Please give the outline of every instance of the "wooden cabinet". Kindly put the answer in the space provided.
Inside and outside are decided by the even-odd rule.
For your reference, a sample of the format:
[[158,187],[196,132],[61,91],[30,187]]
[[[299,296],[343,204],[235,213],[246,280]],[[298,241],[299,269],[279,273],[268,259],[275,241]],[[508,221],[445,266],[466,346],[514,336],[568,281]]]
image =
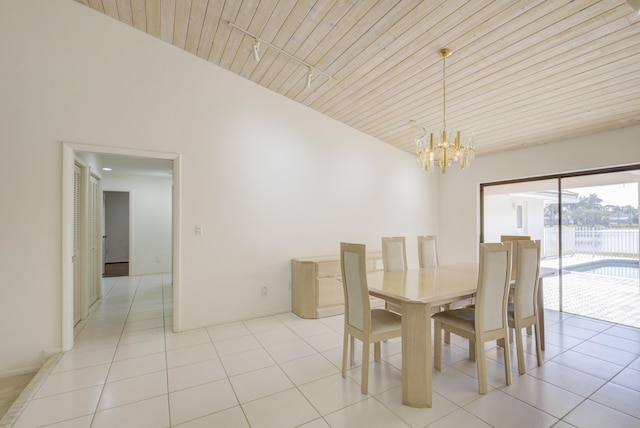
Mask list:
[[[291,262],[292,294],[292,309],[294,313],[303,318],[320,318],[344,313],[344,305],[343,286],[341,278],[340,255],[327,256],[300,258],[294,258]],[[383,269],[381,252],[367,253],[367,272]],[[372,306],[378,306],[379,299],[373,298]]]

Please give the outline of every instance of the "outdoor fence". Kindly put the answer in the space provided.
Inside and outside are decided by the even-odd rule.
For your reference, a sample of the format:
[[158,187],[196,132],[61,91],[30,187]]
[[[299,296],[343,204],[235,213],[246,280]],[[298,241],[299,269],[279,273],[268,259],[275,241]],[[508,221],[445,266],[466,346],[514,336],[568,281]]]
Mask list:
[[[577,254],[585,255],[626,258],[638,258],[640,243],[639,229],[599,229],[583,227],[564,227],[562,235],[562,256],[568,256]],[[557,257],[559,245],[559,232],[557,228],[544,228],[544,249],[543,257]]]

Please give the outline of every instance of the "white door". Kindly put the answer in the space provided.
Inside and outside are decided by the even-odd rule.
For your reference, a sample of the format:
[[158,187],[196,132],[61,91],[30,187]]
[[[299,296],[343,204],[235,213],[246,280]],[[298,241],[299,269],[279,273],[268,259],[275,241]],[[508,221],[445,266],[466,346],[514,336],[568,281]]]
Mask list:
[[74,325],[80,321],[81,317],[81,307],[82,287],[80,251],[81,247],[81,215],[80,211],[81,189],[81,175],[82,177],[81,167],[76,163],[74,166],[74,199],[73,222],[73,278],[74,300]]
[[100,297],[99,288],[101,284],[101,273],[99,268],[100,264],[98,259],[99,255],[99,251],[98,247],[100,240],[101,233],[99,225],[99,178],[92,174],[90,177],[88,200],[88,298],[88,305],[90,306]]

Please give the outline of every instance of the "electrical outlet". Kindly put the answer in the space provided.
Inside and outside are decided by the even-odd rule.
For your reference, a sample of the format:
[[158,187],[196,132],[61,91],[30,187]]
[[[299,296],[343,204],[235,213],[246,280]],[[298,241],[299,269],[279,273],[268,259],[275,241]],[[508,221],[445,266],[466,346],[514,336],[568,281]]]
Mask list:
[[268,287],[266,286],[262,286],[261,292],[262,296],[267,296],[268,294]]

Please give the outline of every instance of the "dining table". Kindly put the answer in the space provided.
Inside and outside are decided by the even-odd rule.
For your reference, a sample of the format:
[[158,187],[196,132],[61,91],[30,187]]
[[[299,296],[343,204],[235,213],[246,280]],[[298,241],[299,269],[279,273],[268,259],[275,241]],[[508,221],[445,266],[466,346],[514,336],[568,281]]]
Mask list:
[[[432,407],[432,339],[431,320],[432,308],[472,297],[477,290],[477,284],[479,267],[478,263],[457,263],[427,268],[413,269],[393,272],[375,271],[367,273],[367,280],[370,295],[401,306],[402,318],[402,401],[404,405],[420,408]],[[556,275],[558,270],[547,268],[540,268],[539,284],[537,297],[541,343],[541,349],[544,349],[544,326],[543,279]]]
[[401,306],[402,322],[402,404],[419,408],[432,407],[432,341],[431,318],[432,308],[473,296],[477,289],[478,263],[462,263],[392,272],[376,271],[367,273],[369,294]]

